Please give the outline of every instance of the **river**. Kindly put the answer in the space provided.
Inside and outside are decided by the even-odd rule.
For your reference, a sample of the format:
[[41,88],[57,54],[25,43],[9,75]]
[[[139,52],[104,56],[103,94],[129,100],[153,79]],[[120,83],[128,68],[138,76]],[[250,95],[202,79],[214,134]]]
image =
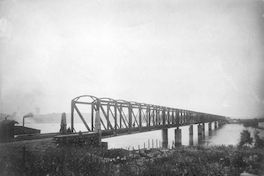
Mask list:
[[[198,132],[197,125],[194,125],[193,132],[194,132],[193,137],[193,145],[198,145],[198,143],[204,145],[238,145],[240,137],[240,133],[245,129],[246,129],[243,125],[239,124],[227,124],[216,130],[214,129],[214,125],[212,125],[212,133],[209,137],[208,126],[208,122],[205,125],[205,137],[202,141],[198,141]],[[161,147],[161,130],[156,130],[142,133],[131,134],[127,135],[119,136],[103,139],[103,141],[108,142],[108,148],[122,148],[131,149],[135,148],[136,149],[146,147],[146,148],[151,147]],[[40,129],[41,133],[45,133],[58,132],[61,124],[53,123],[29,123],[24,126]],[[186,146],[190,144],[189,141],[189,126],[183,126],[179,128],[182,129],[182,144]],[[171,147],[174,141],[174,128],[170,128],[168,131],[169,147]],[[75,126],[76,131],[85,131],[84,125],[80,123],[76,123]],[[247,128],[253,135],[254,132],[254,128]]]

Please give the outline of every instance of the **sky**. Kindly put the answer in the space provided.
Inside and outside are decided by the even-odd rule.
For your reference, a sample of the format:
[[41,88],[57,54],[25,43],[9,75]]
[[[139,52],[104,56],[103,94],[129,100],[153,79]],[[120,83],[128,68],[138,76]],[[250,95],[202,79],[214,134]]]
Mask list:
[[97,97],[108,97],[186,109],[238,118],[252,118],[264,115],[264,36],[264,10],[263,1],[257,0],[114,0],[44,0],[0,0],[0,112],[23,114],[30,112],[48,113],[59,112],[70,112],[70,101],[75,97],[85,94],[93,95]]

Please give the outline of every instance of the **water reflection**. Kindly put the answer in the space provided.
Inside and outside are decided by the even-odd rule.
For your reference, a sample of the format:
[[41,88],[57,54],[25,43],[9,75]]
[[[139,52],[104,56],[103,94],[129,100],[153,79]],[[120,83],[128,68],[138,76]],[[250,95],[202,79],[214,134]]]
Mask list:
[[[189,135],[189,126],[184,126],[179,128],[182,130],[182,145],[234,145],[238,144],[240,137],[240,133],[245,129],[243,125],[237,124],[227,124],[220,128],[216,130],[214,124],[211,125],[212,130],[208,130],[208,123],[206,123],[204,127],[204,135],[198,135],[198,125],[193,125],[193,135]],[[149,148],[153,146],[156,147],[160,147],[160,145],[155,145],[156,143],[160,144],[162,139],[161,134],[161,130],[152,131],[143,133],[134,134],[104,139],[108,144],[109,148],[133,148],[131,147],[138,148]],[[175,128],[169,128],[168,131],[168,144],[170,147],[174,146],[174,132]],[[154,141],[154,145],[151,145],[151,141]],[[149,141],[150,145],[146,145]]]
[[[190,130],[190,126],[184,126],[180,127],[182,135],[182,145],[234,145],[238,144],[240,137],[240,133],[245,129],[243,125],[237,124],[227,124],[220,128],[215,131],[215,124],[213,123],[211,124],[212,130],[210,131],[207,129],[209,128],[208,123],[205,123],[205,128],[204,135],[198,137],[198,125],[193,125],[193,135],[189,135]],[[115,137],[104,139],[102,140],[108,142],[109,148],[131,148],[129,149],[136,148],[151,148],[153,143],[154,147],[159,147],[162,145],[162,141],[161,130],[152,131]],[[41,129],[41,132],[58,132],[60,124],[51,124],[45,123],[37,124],[26,124],[30,127]],[[170,147],[173,146],[175,138],[174,137],[174,132],[175,128],[169,128],[168,131],[168,143]],[[80,130],[85,131],[85,128],[83,124],[76,124],[77,131]]]
[[245,128],[243,125],[239,124],[229,124],[225,125],[221,128],[219,130],[213,131],[213,132],[212,136],[208,136],[205,140],[206,144],[211,145],[237,145],[239,142],[240,138],[240,134]]

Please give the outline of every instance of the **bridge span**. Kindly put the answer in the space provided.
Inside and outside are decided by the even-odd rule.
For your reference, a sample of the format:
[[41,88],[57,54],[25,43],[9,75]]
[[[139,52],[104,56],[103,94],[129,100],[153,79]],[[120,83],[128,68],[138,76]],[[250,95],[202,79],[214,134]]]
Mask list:
[[109,98],[99,98],[89,95],[83,95],[73,99],[71,102],[71,127],[72,131],[76,131],[74,127],[76,118],[80,118],[88,132],[99,132],[104,137],[108,137],[133,133],[162,129],[163,145],[165,148],[168,136],[167,128],[178,127],[175,131],[175,142],[181,143],[181,133],[180,126],[190,125],[190,135],[193,135],[193,125],[198,123],[198,135],[203,135],[205,126],[204,123],[209,123],[209,132],[214,121],[216,127],[226,122],[226,117],[218,115],[205,113],[182,109],[175,108],[156,105],[123,100],[117,100]]

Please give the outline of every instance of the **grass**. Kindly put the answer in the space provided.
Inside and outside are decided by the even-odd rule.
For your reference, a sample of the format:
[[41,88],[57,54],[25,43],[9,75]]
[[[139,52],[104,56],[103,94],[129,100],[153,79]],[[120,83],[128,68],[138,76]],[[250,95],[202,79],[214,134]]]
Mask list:
[[0,176],[21,175],[48,176],[55,175],[75,176],[80,175],[238,175],[244,171],[259,175],[264,174],[263,168],[264,150],[247,147],[222,146],[200,147],[202,146],[179,147],[175,149],[157,149],[128,151],[121,149],[105,150],[76,146],[67,146],[59,147],[50,140],[39,140],[23,142],[19,142],[0,145]]

